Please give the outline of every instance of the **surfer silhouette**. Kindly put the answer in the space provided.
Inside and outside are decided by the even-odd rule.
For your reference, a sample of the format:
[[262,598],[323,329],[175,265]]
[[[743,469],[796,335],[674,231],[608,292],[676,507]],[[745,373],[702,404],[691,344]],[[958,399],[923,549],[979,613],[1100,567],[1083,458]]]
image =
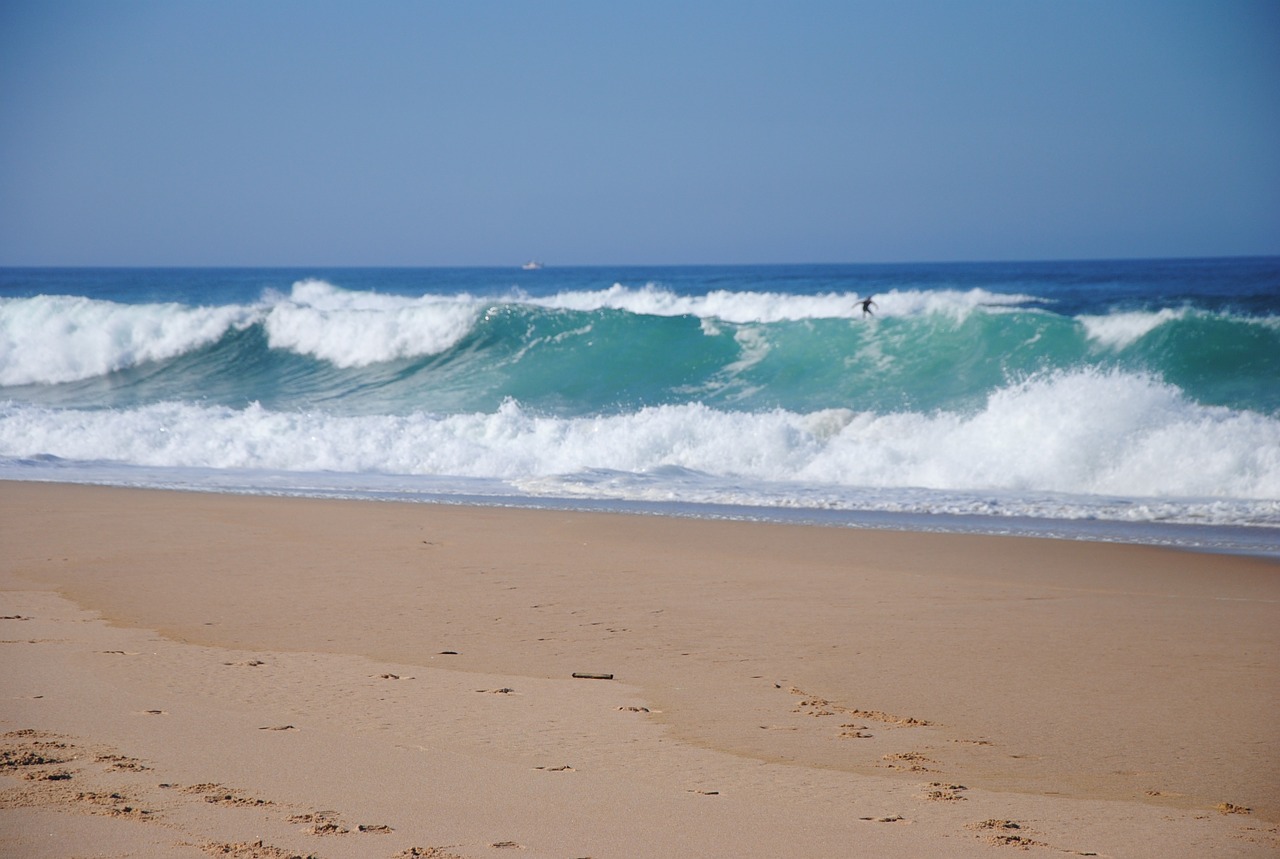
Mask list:
[[874,315],[870,308],[873,306],[877,306],[871,296],[858,302],[861,306],[864,317],[870,315]]

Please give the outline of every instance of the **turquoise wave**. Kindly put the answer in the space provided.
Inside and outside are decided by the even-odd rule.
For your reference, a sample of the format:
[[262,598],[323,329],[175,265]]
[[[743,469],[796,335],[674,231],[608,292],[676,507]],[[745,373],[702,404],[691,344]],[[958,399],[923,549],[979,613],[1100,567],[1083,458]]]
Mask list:
[[646,407],[692,403],[745,411],[780,409],[802,413],[834,408],[881,413],[979,409],[993,392],[1041,373],[1088,369],[1146,374],[1173,385],[1198,404],[1276,414],[1280,409],[1280,320],[1189,310],[1068,317],[1043,308],[991,308],[868,318],[814,318],[738,323],[691,315],[655,315],[614,308],[576,310],[505,301],[488,304],[461,336],[437,352],[349,366],[275,345],[263,322],[228,327],[219,338],[164,359],[146,360],[70,382],[9,385],[0,396],[46,405],[99,408],[182,400],[240,407],[252,403],[283,410],[321,409],[338,414],[383,414],[491,412],[510,399],[541,415],[573,416],[622,413]]

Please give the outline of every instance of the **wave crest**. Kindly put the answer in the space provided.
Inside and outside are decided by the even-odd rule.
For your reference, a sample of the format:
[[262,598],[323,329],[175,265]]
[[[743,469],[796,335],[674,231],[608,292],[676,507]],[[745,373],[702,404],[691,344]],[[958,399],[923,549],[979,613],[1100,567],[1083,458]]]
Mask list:
[[877,488],[1071,493],[1132,498],[1280,499],[1280,418],[1191,403],[1176,389],[1143,375],[1081,371],[1035,377],[997,391],[975,412],[877,414],[834,409],[811,413],[723,411],[698,403],[651,407],[624,414],[583,417],[544,417],[509,401],[493,412],[450,415],[343,416],[167,403],[120,411],[62,411],[10,404],[0,408],[0,455],[21,458],[52,456],[76,460],[110,460],[153,466],[355,472],[493,478],[532,487],[601,469],[662,485],[662,469],[678,469],[681,483],[698,474],[735,487],[743,494],[762,496],[790,484],[828,487],[836,494]]
[[480,304],[469,296],[447,297],[425,296],[418,299],[342,290],[322,281],[309,280],[295,284],[288,299],[274,303],[266,314],[264,322],[269,346],[319,358],[341,368],[363,367],[409,357],[439,354],[451,348],[471,330],[480,314]]
[[[563,309],[587,312],[605,309],[621,310],[640,315],[665,316],[688,316],[737,324],[770,323],[811,319],[850,318],[862,316],[858,302],[866,297],[853,292],[805,295],[771,292],[744,292],[719,290],[697,295],[682,295],[651,282],[638,289],[617,284],[606,290],[561,292],[547,297],[533,298],[515,293],[512,300],[552,309]],[[915,316],[940,313],[962,318],[977,308],[1006,307],[1040,303],[1034,296],[993,293],[983,289],[964,290],[895,290],[874,296],[877,314],[888,316]]]
[[175,303],[131,305],[80,297],[44,295],[26,299],[0,299],[0,385],[9,386],[77,381],[107,374],[145,362],[169,359],[214,342],[232,328],[252,323],[252,313],[243,307],[235,306],[189,308]]

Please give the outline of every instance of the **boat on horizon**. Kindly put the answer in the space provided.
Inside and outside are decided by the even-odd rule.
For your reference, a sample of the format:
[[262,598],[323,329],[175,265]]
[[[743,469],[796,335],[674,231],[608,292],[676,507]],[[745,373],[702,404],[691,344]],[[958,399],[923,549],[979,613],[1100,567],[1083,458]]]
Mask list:
[[524,270],[528,271],[539,270],[543,268],[543,264],[535,260],[531,260],[525,263],[520,267]]

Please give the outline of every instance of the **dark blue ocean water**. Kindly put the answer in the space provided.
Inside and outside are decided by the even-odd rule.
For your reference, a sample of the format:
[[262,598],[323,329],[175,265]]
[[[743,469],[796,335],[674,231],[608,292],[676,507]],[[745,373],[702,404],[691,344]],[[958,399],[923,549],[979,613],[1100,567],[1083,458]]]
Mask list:
[[[0,477],[86,479],[282,491],[591,500],[595,502],[744,506],[761,511],[836,511],[1258,526],[1280,526],[1280,259],[1044,263],[500,269],[0,269]],[[874,315],[864,316],[856,302],[872,296]]]

